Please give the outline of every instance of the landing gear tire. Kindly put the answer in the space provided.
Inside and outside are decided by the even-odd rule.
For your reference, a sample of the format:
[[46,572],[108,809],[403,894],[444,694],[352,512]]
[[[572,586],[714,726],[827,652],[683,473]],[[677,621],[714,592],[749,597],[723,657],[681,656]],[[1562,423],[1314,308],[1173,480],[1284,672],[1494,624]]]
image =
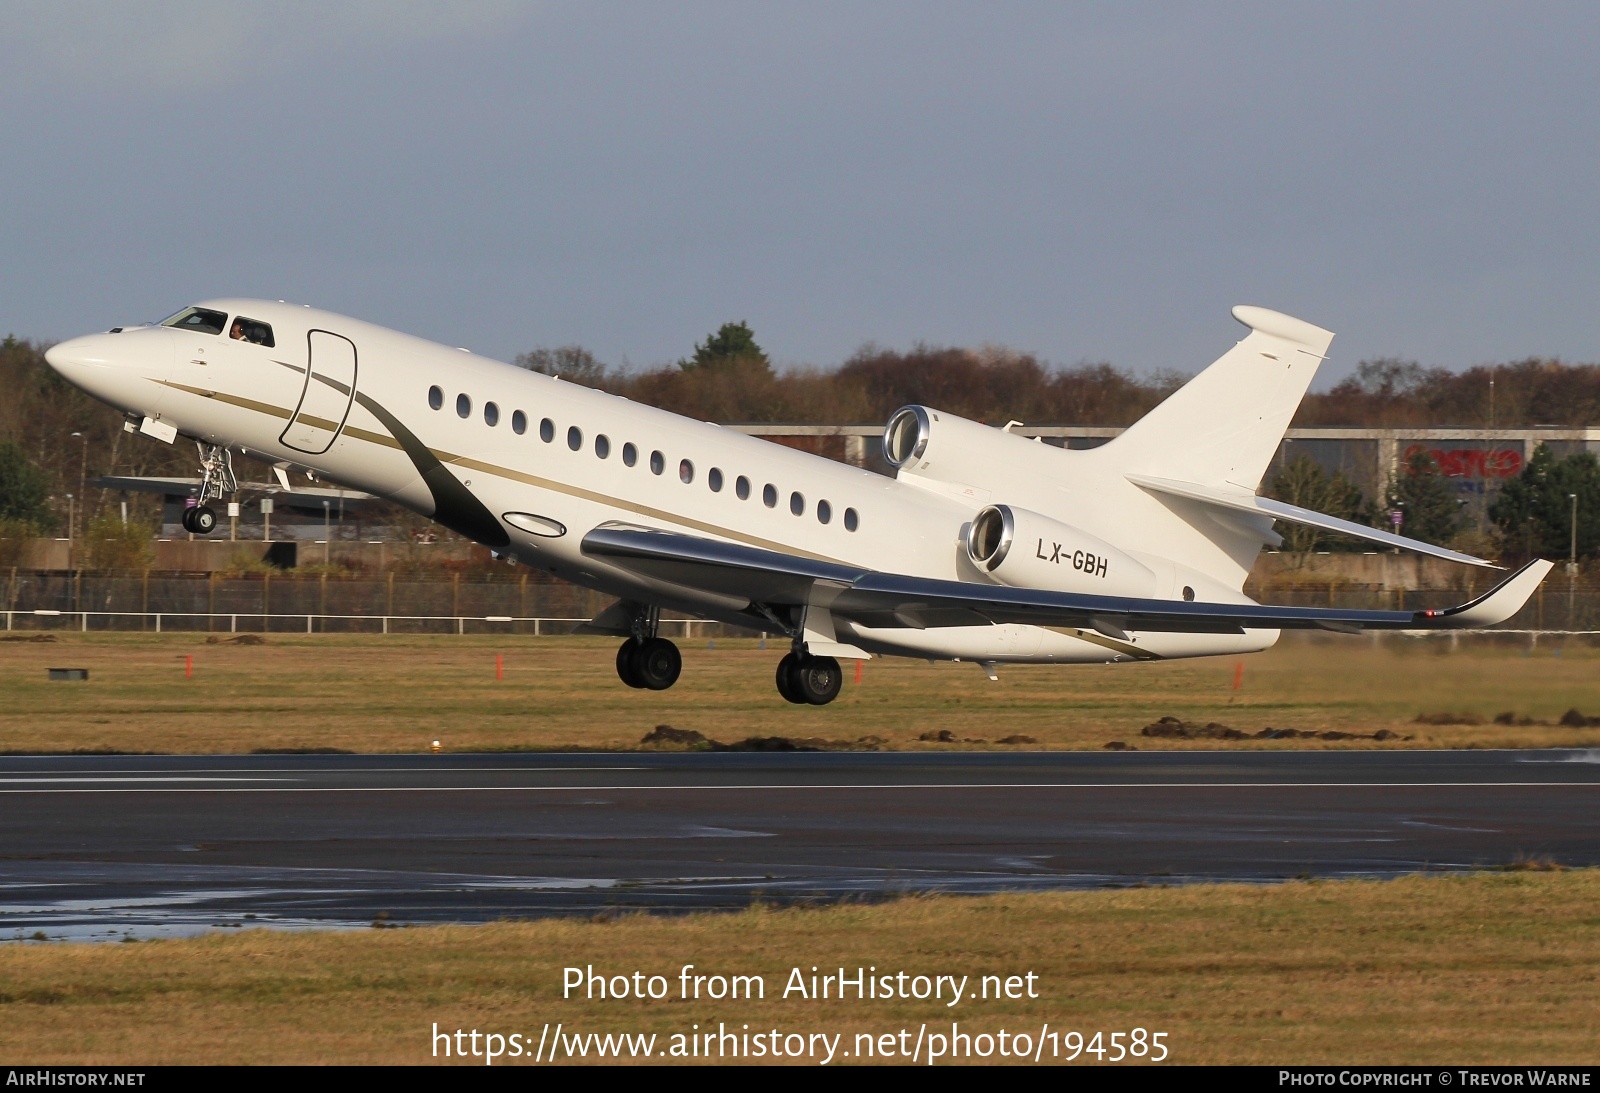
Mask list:
[[779,693],[787,700],[796,704],[827,705],[838,695],[842,684],[842,673],[837,660],[831,657],[805,656],[801,658],[790,652],[779,662],[776,678]]
[[622,644],[617,653],[616,665],[619,678],[630,687],[641,689],[666,690],[675,684],[681,673],[681,655],[675,644],[666,639],[656,637],[640,642],[630,639]]
[[185,509],[180,519],[181,524],[185,531],[196,534],[205,535],[215,529],[217,518],[215,511],[208,506],[201,505],[193,508]]
[[616,670],[621,681],[631,688],[642,689],[646,686],[637,669],[636,655],[640,643],[630,638],[619,647],[616,657]]
[[642,644],[634,655],[636,670],[645,687],[652,690],[666,690],[675,684],[681,673],[682,662],[680,653],[675,644],[664,638],[657,637],[649,639]]
[[792,653],[788,653],[779,661],[776,671],[776,686],[781,696],[790,703],[799,704],[806,704],[806,700],[799,692],[796,677],[798,670],[799,658]]
[[212,532],[217,524],[217,514],[212,508],[206,505],[200,505],[189,512],[191,530],[200,535],[206,535]]

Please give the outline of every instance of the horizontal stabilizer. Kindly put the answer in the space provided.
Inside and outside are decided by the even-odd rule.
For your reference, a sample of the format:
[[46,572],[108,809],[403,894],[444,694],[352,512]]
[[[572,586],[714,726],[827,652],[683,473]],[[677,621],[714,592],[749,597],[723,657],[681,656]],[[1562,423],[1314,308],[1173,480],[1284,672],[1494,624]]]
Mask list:
[[1129,480],[1150,491],[1200,502],[1228,510],[1268,516],[1274,519],[1337,533],[1379,544],[1464,564],[1496,568],[1492,562],[1445,548],[1239,490],[1231,490],[1130,473]]

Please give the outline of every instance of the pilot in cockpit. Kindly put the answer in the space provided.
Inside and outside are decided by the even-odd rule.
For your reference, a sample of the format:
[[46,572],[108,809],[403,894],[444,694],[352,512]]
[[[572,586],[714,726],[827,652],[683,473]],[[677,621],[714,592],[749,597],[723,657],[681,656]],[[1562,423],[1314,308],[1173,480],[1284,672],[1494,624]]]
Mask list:
[[230,328],[229,336],[233,339],[257,345],[272,345],[269,328],[262,324],[236,316]]

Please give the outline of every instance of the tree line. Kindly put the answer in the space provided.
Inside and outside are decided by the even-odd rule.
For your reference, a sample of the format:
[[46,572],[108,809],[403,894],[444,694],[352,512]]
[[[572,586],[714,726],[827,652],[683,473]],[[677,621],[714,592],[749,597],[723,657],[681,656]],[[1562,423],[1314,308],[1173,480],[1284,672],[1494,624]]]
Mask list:
[[[515,364],[699,419],[729,423],[866,423],[882,421],[900,405],[920,402],[979,421],[1118,426],[1130,425],[1189,378],[1173,371],[1139,377],[1105,362],[1061,365],[1001,345],[972,348],[917,344],[905,351],[866,344],[835,368],[775,367],[746,322],[725,323],[677,362],[643,370],[614,369],[582,346],[540,347],[517,356]],[[78,530],[107,515],[117,498],[85,485],[102,474],[194,476],[193,446],[163,444],[124,432],[120,415],[60,379],[44,361],[45,344],[9,336],[0,346],[0,381],[9,396],[0,402],[0,531],[60,532],[70,513]],[[1309,394],[1296,414],[1295,425],[1377,427],[1588,425],[1600,423],[1600,365],[1533,359],[1453,371],[1395,359],[1363,361],[1352,375],[1325,392]],[[1571,545],[1570,494],[1578,494],[1579,555],[1600,553],[1600,471],[1591,455],[1556,460],[1546,452],[1507,485],[1491,515],[1503,551],[1565,556]],[[1308,461],[1293,463],[1268,484],[1279,497],[1365,522],[1380,523],[1397,507],[1407,513],[1405,533],[1444,543],[1462,535],[1461,513],[1447,482],[1425,456],[1398,475],[1384,498],[1368,498],[1342,476],[1326,474]],[[135,496],[134,518],[153,523],[160,499]],[[267,479],[268,468],[240,459],[241,478]],[[1303,533],[1293,532],[1290,545],[1302,547]]]
[[[1265,492],[1278,499],[1364,525],[1395,531],[1426,542],[1448,546],[1476,556],[1519,562],[1535,557],[1590,559],[1600,555],[1600,463],[1592,453],[1582,452],[1559,459],[1541,443],[1517,476],[1507,480],[1487,507],[1488,530],[1472,527],[1451,481],[1427,452],[1417,452],[1390,477],[1382,498],[1369,497],[1339,471],[1330,472],[1305,455],[1298,456],[1270,478]],[[1286,550],[1303,553],[1322,548],[1371,549],[1360,541],[1301,526],[1279,524]]]

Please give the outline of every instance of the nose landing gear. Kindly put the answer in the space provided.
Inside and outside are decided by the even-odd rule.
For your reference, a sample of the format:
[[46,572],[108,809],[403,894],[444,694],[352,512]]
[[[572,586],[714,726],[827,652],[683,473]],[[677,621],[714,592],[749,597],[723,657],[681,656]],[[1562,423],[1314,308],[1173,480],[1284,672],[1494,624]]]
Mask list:
[[780,695],[788,701],[797,704],[826,705],[839,695],[842,683],[842,672],[836,658],[790,652],[780,660],[776,673],[776,684]]
[[209,534],[217,526],[217,512],[207,503],[237,492],[238,486],[231,462],[231,451],[220,445],[196,443],[200,459],[202,475],[197,507],[185,509],[180,521],[186,531],[201,535]]

